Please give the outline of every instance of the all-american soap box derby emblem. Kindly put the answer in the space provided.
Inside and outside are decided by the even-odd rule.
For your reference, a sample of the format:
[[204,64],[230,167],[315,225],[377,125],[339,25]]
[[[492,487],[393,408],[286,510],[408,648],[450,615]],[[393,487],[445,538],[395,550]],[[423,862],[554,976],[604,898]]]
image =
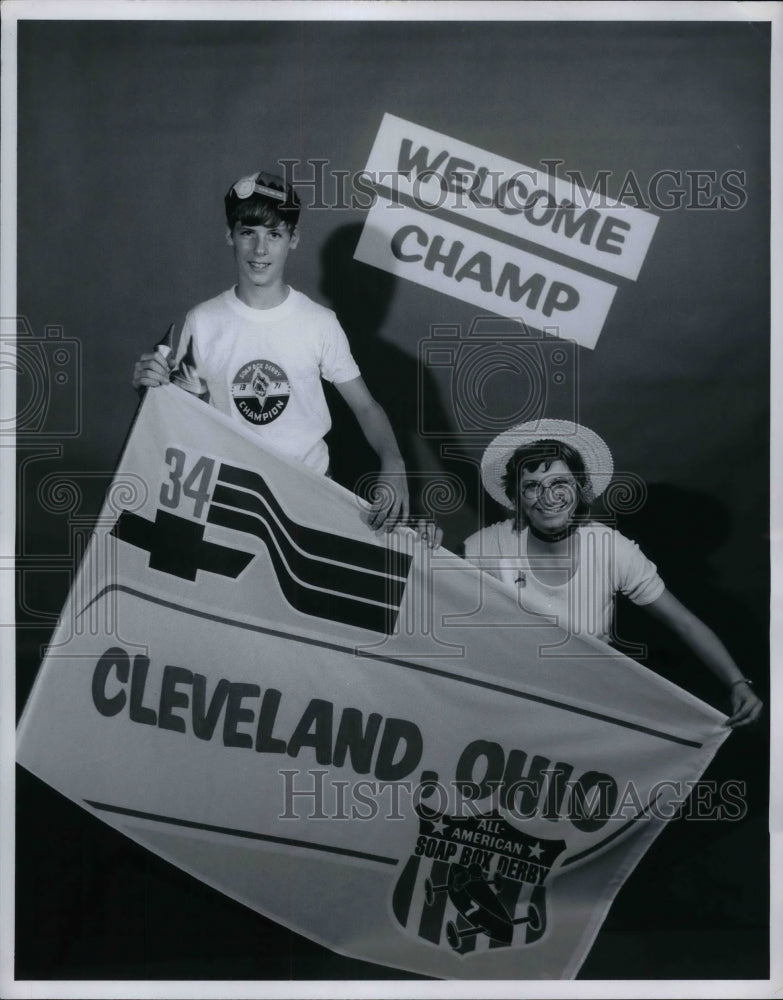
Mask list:
[[414,849],[404,866],[393,891],[392,906],[395,917],[407,931],[434,945],[443,945],[443,930],[449,947],[460,956],[474,952],[479,944],[491,948],[506,947],[518,943],[533,944],[543,936],[547,926],[545,882],[557,857],[565,850],[566,841],[533,837],[514,828],[497,811],[471,816],[451,816],[428,810],[420,804],[418,808],[419,832]]
[[280,367],[267,360],[254,360],[242,366],[233,378],[231,389],[233,400],[240,414],[250,423],[256,425],[264,425],[277,419],[284,411],[289,401],[291,389],[287,375]]

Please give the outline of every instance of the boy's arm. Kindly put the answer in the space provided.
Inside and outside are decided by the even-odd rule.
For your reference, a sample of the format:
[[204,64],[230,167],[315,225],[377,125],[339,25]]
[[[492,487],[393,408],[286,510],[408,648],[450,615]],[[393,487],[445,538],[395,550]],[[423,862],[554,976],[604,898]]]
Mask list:
[[714,674],[728,685],[731,693],[732,715],[727,722],[732,726],[747,725],[758,718],[762,710],[762,703],[749,686],[748,682],[726,648],[714,632],[668,591],[664,590],[660,597],[644,607],[655,617],[670,627],[690,648]]
[[406,471],[392,427],[383,409],[371,395],[363,379],[359,377],[345,382],[335,383],[335,387],[353,412],[365,437],[377,454],[381,464],[378,499],[371,509],[368,524],[376,530],[384,526],[389,532],[399,520],[404,523],[409,516],[409,497]]

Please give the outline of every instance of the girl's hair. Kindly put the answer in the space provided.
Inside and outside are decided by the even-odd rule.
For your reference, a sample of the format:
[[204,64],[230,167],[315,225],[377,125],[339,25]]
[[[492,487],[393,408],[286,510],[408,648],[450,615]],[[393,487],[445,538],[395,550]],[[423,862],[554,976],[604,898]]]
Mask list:
[[299,199],[290,185],[286,185],[284,179],[277,175],[261,172],[254,177],[257,184],[279,192],[284,195],[284,199],[278,199],[255,191],[245,198],[239,198],[233,185],[224,198],[227,225],[230,231],[237,224],[249,226],[263,226],[271,229],[282,224],[292,233],[297,224],[301,207]]
[[556,440],[540,440],[528,445],[523,445],[517,448],[508,460],[502,480],[502,484],[507,497],[514,506],[514,531],[519,532],[525,527],[526,521],[519,499],[519,480],[523,471],[533,471],[543,465],[545,470],[549,469],[554,461],[563,460],[576,480],[578,498],[573,517],[577,520],[588,520],[590,512],[591,487],[588,475],[580,453],[567,443]]

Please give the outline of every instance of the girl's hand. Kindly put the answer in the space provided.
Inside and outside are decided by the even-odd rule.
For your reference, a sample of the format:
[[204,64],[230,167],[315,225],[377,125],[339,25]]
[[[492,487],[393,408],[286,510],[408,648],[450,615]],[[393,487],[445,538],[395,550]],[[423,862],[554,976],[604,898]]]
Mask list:
[[763,709],[763,704],[746,681],[742,681],[733,685],[731,691],[731,699],[732,714],[726,723],[733,728],[749,725],[758,719]]
[[429,548],[436,549],[440,547],[443,536],[443,531],[433,522],[419,519],[413,527],[419,536],[422,542],[425,542]]

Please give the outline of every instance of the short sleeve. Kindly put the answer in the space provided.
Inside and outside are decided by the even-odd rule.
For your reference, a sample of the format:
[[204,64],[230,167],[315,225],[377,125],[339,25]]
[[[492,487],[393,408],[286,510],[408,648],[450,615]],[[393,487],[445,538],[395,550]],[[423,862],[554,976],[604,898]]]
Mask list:
[[175,363],[171,378],[171,382],[186,391],[201,396],[207,392],[207,384],[203,374],[203,367],[199,355],[195,322],[191,311],[186,317],[175,352]]
[[468,537],[464,541],[462,546],[464,558],[468,561],[475,564],[480,554],[480,539],[483,532],[479,531]]
[[346,335],[333,313],[324,326],[322,349],[320,365],[321,376],[328,381],[339,384],[360,377],[361,373],[351,353],[350,347]]
[[188,312],[185,318],[176,341],[174,351],[174,359],[175,367],[181,361],[186,349],[187,345],[192,338],[194,330],[194,322],[192,312]]
[[663,593],[665,586],[657,571],[657,567],[646,557],[637,544],[618,532],[614,532],[614,587],[637,605],[646,605],[652,603]]

